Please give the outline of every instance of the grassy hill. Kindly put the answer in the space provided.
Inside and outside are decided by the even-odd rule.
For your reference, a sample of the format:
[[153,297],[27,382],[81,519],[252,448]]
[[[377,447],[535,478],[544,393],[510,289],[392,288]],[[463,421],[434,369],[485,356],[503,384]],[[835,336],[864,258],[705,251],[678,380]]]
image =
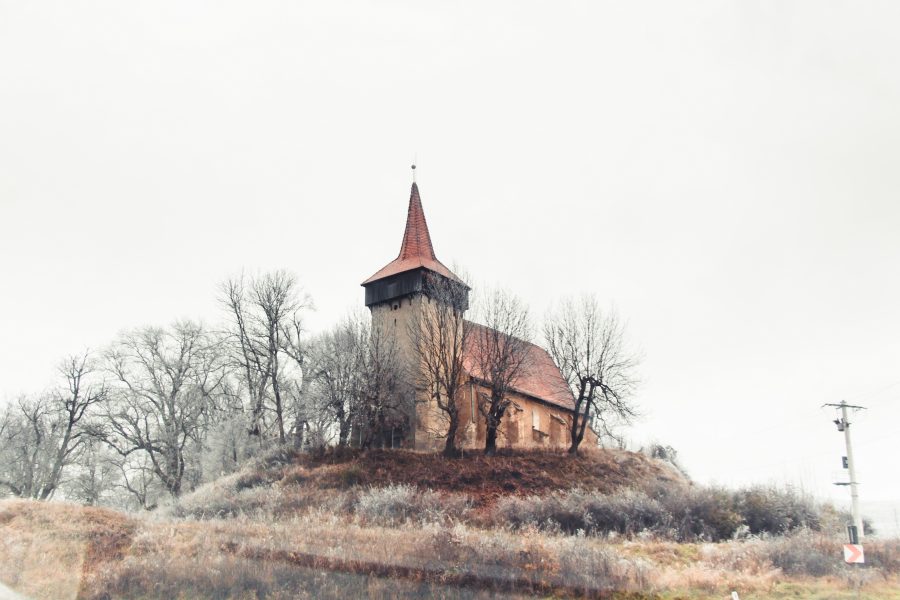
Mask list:
[[[128,514],[108,509],[18,500],[0,501],[0,581],[33,598],[79,598],[95,600],[118,598],[382,598],[593,597],[633,599],[723,598],[736,588],[743,598],[856,598],[859,584],[862,598],[899,599],[900,541],[867,542],[868,569],[850,569],[840,562],[840,541],[829,532],[828,517],[792,495],[761,490],[730,492],[694,487],[672,467],[636,453],[599,450],[574,459],[558,453],[520,452],[488,458],[478,455],[455,460],[404,451],[300,453],[275,452],[152,513]],[[749,530],[763,515],[769,527],[792,524],[786,535],[752,535]]]
[[[688,481],[670,465],[634,452],[619,450],[589,450],[574,458],[562,452],[510,451],[489,458],[478,452],[459,459],[447,459],[437,454],[398,450],[330,450],[318,453],[303,453],[287,449],[252,462],[239,472],[206,485],[183,497],[176,505],[196,516],[223,516],[261,509],[260,501],[270,499],[267,508],[282,516],[305,510],[320,501],[333,501],[345,491],[392,486],[413,486],[439,494],[445,498],[464,498],[474,509],[491,507],[504,497],[539,495],[576,488],[608,494],[624,488],[652,485],[688,485]],[[274,488],[278,499],[271,497]]]

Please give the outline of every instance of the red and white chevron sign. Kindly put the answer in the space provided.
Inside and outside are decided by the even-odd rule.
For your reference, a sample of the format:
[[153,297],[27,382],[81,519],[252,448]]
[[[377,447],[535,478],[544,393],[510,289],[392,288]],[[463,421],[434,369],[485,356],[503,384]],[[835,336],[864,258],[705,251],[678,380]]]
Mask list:
[[844,544],[843,547],[844,558],[845,562],[852,564],[864,564],[864,557],[863,546],[858,544]]

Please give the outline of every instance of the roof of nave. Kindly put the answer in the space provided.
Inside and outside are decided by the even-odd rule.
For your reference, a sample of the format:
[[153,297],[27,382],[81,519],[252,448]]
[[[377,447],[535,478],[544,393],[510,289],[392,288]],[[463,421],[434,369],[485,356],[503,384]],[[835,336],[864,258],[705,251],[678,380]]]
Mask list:
[[[574,399],[571,390],[548,352],[536,344],[525,342],[527,354],[522,372],[513,386],[514,391],[530,396],[570,411],[574,411]],[[464,355],[464,367],[470,376],[483,381],[487,379],[481,372],[478,357],[481,348],[485,347],[485,337],[496,331],[479,324],[467,322],[472,328],[466,339],[466,349]],[[507,335],[498,332],[501,337]]]

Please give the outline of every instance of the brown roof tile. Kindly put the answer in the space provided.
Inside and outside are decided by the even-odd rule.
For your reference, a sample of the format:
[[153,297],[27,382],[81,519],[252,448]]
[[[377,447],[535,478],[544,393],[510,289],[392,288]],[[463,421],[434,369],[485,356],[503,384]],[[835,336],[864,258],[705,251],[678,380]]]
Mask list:
[[[571,391],[558,368],[546,350],[535,344],[527,343],[528,355],[526,361],[526,367],[516,383],[513,390],[525,395],[530,396],[570,411],[574,410],[574,399]],[[479,324],[468,322],[472,329],[467,338],[466,350],[464,354],[464,367],[470,376],[477,379],[485,380],[478,367],[477,354],[479,343],[479,337],[488,334],[489,328]]]
[[460,281],[452,272],[437,259],[434,251],[416,183],[414,181],[411,190],[406,227],[398,257],[366,280],[361,285],[366,285],[378,280],[407,271],[419,268],[426,268],[456,281]]

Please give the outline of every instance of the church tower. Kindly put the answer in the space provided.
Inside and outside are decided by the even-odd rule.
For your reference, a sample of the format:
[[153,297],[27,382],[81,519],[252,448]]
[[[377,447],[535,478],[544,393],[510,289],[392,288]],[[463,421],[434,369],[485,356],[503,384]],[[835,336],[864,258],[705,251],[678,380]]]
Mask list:
[[[398,257],[389,263],[361,284],[365,289],[365,304],[371,311],[373,327],[394,335],[398,350],[406,363],[414,367],[416,359],[409,334],[409,330],[421,312],[433,301],[428,292],[429,283],[436,277],[462,287],[465,304],[462,308],[467,308],[468,286],[439,261],[435,254],[423,209],[417,184],[412,182],[406,225]],[[411,409],[415,414],[409,415],[411,428],[405,444],[418,449],[429,449],[433,441],[426,440],[424,406],[416,405]]]

